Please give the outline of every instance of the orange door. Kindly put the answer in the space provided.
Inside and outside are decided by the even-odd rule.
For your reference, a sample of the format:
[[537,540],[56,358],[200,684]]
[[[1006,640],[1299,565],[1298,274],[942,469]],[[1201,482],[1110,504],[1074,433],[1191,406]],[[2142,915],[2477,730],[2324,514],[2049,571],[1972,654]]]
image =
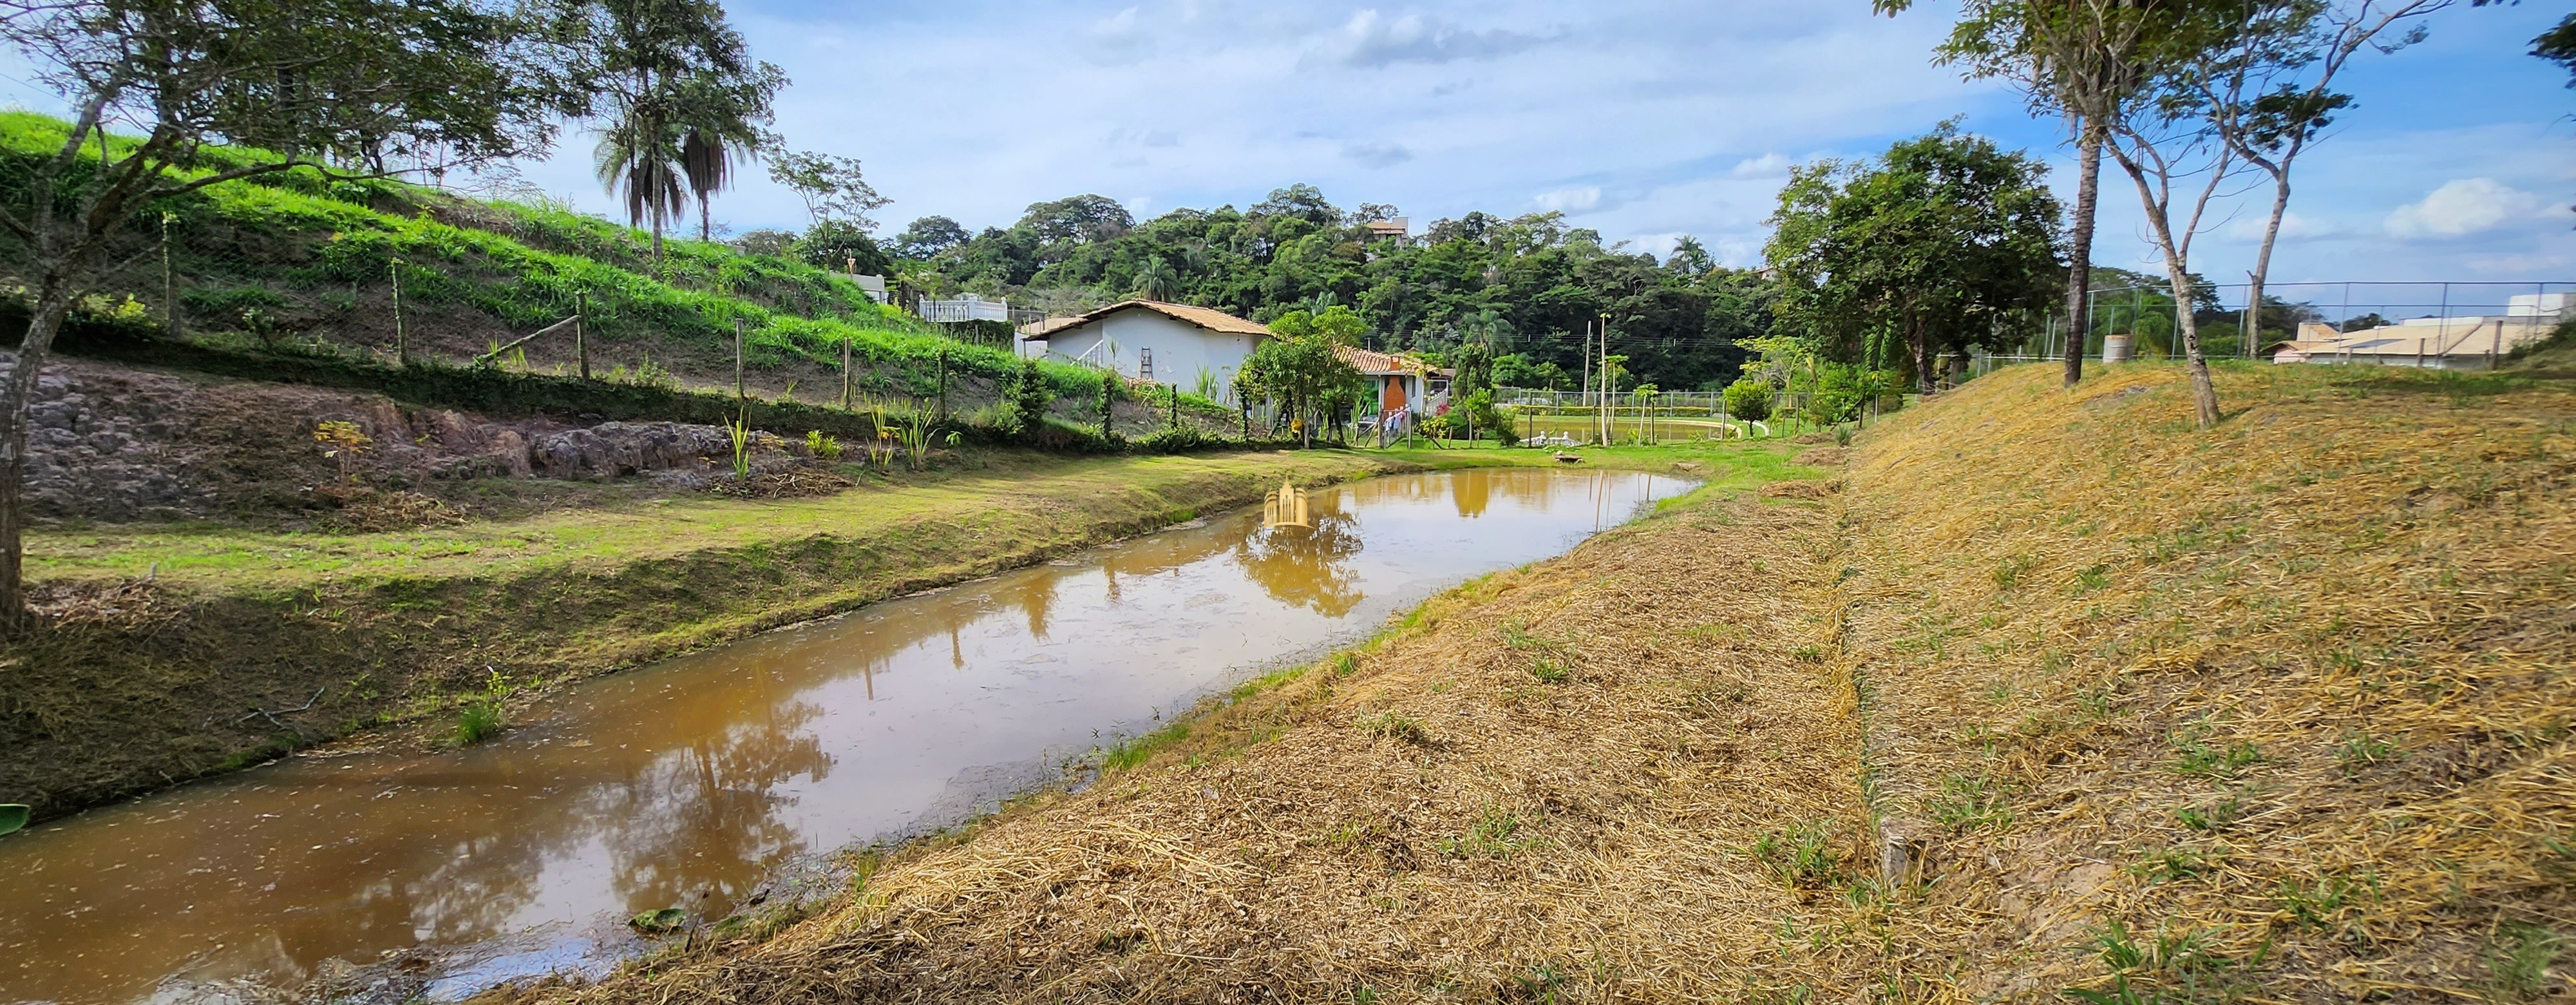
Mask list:
[[1402,378],[1398,376],[1385,376],[1381,403],[1383,411],[1391,412],[1405,408],[1407,402]]

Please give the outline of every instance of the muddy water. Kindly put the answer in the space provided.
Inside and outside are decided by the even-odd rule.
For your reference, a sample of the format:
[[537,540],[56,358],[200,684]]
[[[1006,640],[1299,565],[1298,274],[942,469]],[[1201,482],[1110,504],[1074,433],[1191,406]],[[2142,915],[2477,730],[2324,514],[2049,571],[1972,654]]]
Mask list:
[[613,919],[672,905],[719,918],[789,866],[842,846],[950,823],[1007,794],[1059,776],[1067,759],[1140,731],[1210,689],[1372,632],[1388,615],[1473,575],[1558,553],[1688,484],[1641,474],[1515,470],[1385,477],[1315,493],[1316,529],[1263,531],[1257,510],[1219,516],[1052,563],[874,607],[580,686],[522,717],[526,724],[471,750],[297,758],[133,803],[84,813],[0,841],[0,1002],[97,1003],[222,997],[225,985],[295,983],[328,958],[371,961],[384,951],[417,946],[538,946],[519,955],[461,952],[442,993],[523,971],[611,957],[628,948]]

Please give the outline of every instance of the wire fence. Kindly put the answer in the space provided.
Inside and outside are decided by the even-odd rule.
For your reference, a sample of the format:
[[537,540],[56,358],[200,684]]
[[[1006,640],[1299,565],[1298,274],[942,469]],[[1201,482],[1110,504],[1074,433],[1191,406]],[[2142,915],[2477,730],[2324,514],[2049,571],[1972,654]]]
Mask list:
[[[2551,328],[2576,312],[2576,281],[2303,282],[2266,284],[2260,312],[2247,308],[2250,284],[2205,284],[2194,291],[2190,309],[2205,357],[2268,358],[2290,343],[2349,342],[2329,360],[2302,351],[2298,362],[2389,362],[2456,369],[2484,369],[2519,345],[2545,337]],[[2165,284],[2142,284],[2089,291],[2080,340],[2062,316],[2052,317],[2019,344],[1990,355],[1997,363],[2064,358],[2071,349],[2091,359],[2146,359],[2179,357],[2178,331],[2182,310]]]
[[[178,339],[208,349],[321,357],[398,366],[492,369],[676,389],[720,390],[818,405],[855,405],[867,397],[926,399],[954,381],[997,380],[1018,365],[1001,337],[960,342],[908,312],[880,305],[857,277],[714,242],[664,240],[572,213],[537,207],[435,201],[365,209],[366,193],[337,193],[326,212],[245,184],[131,230],[70,318],[66,336]],[[26,288],[33,269],[23,243],[0,238],[0,280]],[[388,190],[373,201],[419,195]]]

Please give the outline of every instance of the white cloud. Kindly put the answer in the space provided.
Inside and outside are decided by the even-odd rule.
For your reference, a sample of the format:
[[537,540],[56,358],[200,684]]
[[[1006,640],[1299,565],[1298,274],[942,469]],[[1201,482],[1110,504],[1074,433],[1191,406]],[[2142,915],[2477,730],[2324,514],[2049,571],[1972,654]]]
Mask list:
[[[2316,223],[2294,211],[2284,213],[2277,239],[2284,241],[2314,239],[2335,236],[2339,233],[2332,227]],[[2267,209],[2258,206],[2252,208],[2249,215],[2237,221],[2226,230],[2229,237],[2242,242],[2260,242],[2267,222]]]
[[1738,178],[1785,178],[1795,162],[1783,155],[1776,153],[1767,153],[1757,158],[1748,158],[1737,163],[1729,172],[1730,176]]
[[1535,197],[1534,201],[1541,209],[1573,213],[1581,212],[1599,206],[1601,199],[1601,189],[1596,186],[1577,186],[1550,191]]
[[2430,193],[2420,202],[2400,207],[2387,218],[2387,230],[2401,237],[2460,236],[2488,231],[2537,216],[2542,207],[2541,198],[2486,177],[2452,180]]
[[1465,30],[1413,13],[1389,20],[1373,8],[1358,11],[1322,44],[1319,54],[1333,62],[1351,66],[1377,68],[1405,62],[1438,63],[1464,59],[1487,59],[1519,52],[1546,40],[1538,36],[1502,30],[1478,31]]

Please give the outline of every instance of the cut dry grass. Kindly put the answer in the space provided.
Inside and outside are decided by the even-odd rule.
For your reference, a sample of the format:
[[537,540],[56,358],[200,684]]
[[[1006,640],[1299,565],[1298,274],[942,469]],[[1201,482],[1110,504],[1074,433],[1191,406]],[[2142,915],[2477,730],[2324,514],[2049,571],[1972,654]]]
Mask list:
[[[2243,409],[2212,435],[2191,432],[2178,369],[2122,366],[2066,396],[2036,367],[1886,424],[1848,478],[1857,575],[1840,589],[1849,628],[1834,660],[1864,677],[1874,804],[1895,832],[1942,834],[1925,902],[1896,916],[1887,975],[1913,1001],[2049,1000],[2068,987],[2189,1001],[2478,1000],[2500,984],[2568,995],[2567,974],[2497,977],[2500,938],[2528,957],[2526,930],[2576,931],[2576,904],[2550,844],[2576,835],[2576,685],[2576,394],[2546,384],[2292,368],[2222,368],[2221,399]],[[1993,778],[2004,823],[1960,826],[1991,811],[1961,777]],[[2169,943],[2162,959],[2117,950],[2120,940]]]
[[[1854,983],[1875,958],[1853,899],[1864,823],[1853,755],[1858,741],[1845,682],[1791,656],[1816,630],[1795,598],[1821,582],[1832,520],[1820,506],[1739,500],[1702,503],[1596,539],[1560,560],[1478,581],[1436,602],[1365,659],[1331,661],[1210,716],[1191,738],[1078,794],[1053,796],[987,824],[965,841],[900,854],[844,905],[761,944],[665,960],[594,988],[551,992],[579,1001],[1315,1001],[1724,999]],[[1532,675],[1532,653],[1570,668],[1554,683]]]
[[2239,409],[2215,434],[2192,430],[2177,368],[2118,367],[2066,395],[2045,367],[2003,372],[1872,429],[1839,478],[1675,507],[1549,563],[1475,583],[1436,601],[1385,645],[1324,672],[1281,675],[1079,794],[1042,796],[954,840],[899,853],[852,898],[774,938],[667,956],[596,986],[533,992],[566,1001],[1479,1001],[2158,1002],[2525,1001],[2565,999],[2576,873],[2576,393],[2540,382],[2300,368],[2219,368],[2221,398]]

